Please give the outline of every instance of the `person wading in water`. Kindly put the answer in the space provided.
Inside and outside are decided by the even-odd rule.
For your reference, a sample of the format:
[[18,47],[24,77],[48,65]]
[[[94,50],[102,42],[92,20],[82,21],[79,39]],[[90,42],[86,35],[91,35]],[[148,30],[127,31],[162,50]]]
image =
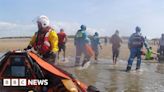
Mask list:
[[116,31],[112,36],[110,40],[110,43],[112,43],[112,47],[113,59],[113,64],[116,64],[118,56],[119,56],[119,51],[121,46],[122,40],[119,35],[119,31],[117,29]]

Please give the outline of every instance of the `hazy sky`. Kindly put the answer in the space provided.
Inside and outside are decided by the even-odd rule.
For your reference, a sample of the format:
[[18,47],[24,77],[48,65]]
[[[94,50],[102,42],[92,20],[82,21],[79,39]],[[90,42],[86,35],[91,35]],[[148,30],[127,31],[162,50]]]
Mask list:
[[78,30],[80,25],[83,24],[87,26],[88,28],[88,32],[92,34],[96,31],[100,33],[100,35],[105,36],[111,36],[114,32],[116,29],[120,30],[120,35],[124,36],[128,36],[135,31],[136,30],[134,30],[137,25],[141,27],[143,35],[148,37],[149,38],[160,37],[161,33],[163,32],[164,34],[164,0],[0,0],[0,37],[9,36],[28,36],[32,35],[36,30],[37,32],[37,28],[34,21],[35,21],[36,17],[40,15],[44,15],[48,16],[51,22],[51,26],[52,24],[58,32],[59,28],[63,27],[68,34],[74,34]]

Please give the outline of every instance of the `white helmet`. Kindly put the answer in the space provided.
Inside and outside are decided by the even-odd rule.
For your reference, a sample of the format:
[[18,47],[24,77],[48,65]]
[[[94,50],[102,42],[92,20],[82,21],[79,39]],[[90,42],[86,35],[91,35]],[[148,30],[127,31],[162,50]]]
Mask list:
[[44,29],[45,28],[50,25],[50,22],[47,16],[43,15],[42,15],[38,17],[37,22],[37,23],[41,23],[41,25]]

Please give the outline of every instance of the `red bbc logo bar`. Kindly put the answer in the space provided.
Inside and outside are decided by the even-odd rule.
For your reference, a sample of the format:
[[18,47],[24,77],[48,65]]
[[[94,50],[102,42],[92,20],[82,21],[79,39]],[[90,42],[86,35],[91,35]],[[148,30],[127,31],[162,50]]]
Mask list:
[[25,79],[3,79],[3,86],[27,86],[27,80]]

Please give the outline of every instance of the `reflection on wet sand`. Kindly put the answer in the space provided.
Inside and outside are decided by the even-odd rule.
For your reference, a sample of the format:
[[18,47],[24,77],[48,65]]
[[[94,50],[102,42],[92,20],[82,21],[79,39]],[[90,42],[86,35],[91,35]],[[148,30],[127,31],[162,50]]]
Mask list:
[[111,71],[110,78],[111,82],[108,89],[106,89],[110,92],[115,92],[119,90],[117,89],[119,89],[117,85],[119,85],[119,83],[118,79],[119,81],[118,77],[119,79],[118,72],[116,70],[112,70],[114,71]]
[[164,74],[164,64],[158,64],[157,67],[157,71],[155,72],[162,74]]
[[124,91],[125,92],[143,92],[142,89],[143,85],[142,87],[142,81],[140,80],[140,76],[134,75],[129,74],[129,75],[126,76],[125,79],[126,80],[124,86],[125,84]]
[[74,58],[68,58],[69,62],[61,65],[59,66],[62,68],[76,76],[78,79],[85,83],[89,85],[93,85],[97,87],[102,92],[164,92],[164,64],[154,63],[146,62],[148,63],[142,63],[141,70],[142,71],[135,71],[135,61],[134,63],[132,71],[129,73],[125,72],[125,70],[127,62],[122,60],[119,61],[117,65],[113,65],[111,60],[102,59],[101,58],[97,64],[93,63],[86,69],[82,70],[79,70],[73,66],[75,61]]
[[[63,68],[70,72],[74,74],[75,74],[75,76],[84,82],[88,84],[92,84],[102,91],[103,92],[159,92],[164,91],[164,80],[163,76],[164,72],[164,64],[151,63],[146,61],[143,61],[147,63],[142,63],[141,70],[139,71],[135,71],[135,68],[136,62],[134,62],[133,68],[131,72],[129,73],[125,72],[125,70],[127,62],[122,60],[119,61],[117,65],[113,65],[111,60],[100,59],[98,63],[97,64],[93,63],[92,63],[88,69],[82,70],[77,70],[77,69],[73,67],[69,68]],[[70,60],[71,62],[75,60],[70,58],[69,60]],[[70,65],[68,64],[67,64],[68,66]]]

